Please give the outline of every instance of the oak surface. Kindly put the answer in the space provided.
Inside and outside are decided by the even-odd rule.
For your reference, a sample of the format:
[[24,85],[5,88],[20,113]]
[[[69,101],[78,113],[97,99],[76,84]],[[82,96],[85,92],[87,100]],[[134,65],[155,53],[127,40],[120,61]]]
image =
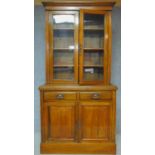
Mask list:
[[[34,5],[42,5],[42,0],[34,0]],[[119,6],[120,7],[121,6],[121,0],[116,0],[116,3],[115,6]],[[75,1],[78,1],[78,0],[75,0]],[[65,1],[65,0],[62,1]],[[88,1],[91,1],[91,0]],[[93,1],[93,0],[92,0]]]
[[[109,86],[82,86],[79,85],[75,87],[71,85],[62,87],[61,85],[56,85],[52,87],[48,87],[45,85],[40,87],[41,99],[41,105],[42,127],[42,133],[41,152],[44,153],[115,153],[116,149],[115,139],[116,121],[115,110],[116,112],[116,87],[111,85]],[[92,146],[91,149],[83,147],[86,144]],[[64,98],[57,98],[58,95],[64,95]],[[59,149],[59,145],[61,146],[61,150]],[[67,149],[64,147],[68,145]]]
[[[75,154],[80,153],[116,154],[116,144],[115,140],[116,130],[116,93],[117,87],[110,83],[111,77],[111,52],[112,54],[111,45],[112,36],[111,29],[112,25],[111,18],[111,10],[115,3],[115,0],[88,1],[88,0],[83,1],[81,0],[77,1],[71,0],[59,1],[51,0],[50,2],[46,1],[42,2],[45,8],[45,22],[46,60],[46,80],[45,84],[39,87],[40,93],[41,130],[41,140],[40,149],[41,153],[71,153]],[[54,38],[54,25],[51,19],[53,15],[58,15],[74,15],[75,19],[75,23],[73,29],[67,27],[62,29],[65,31],[74,31],[74,64],[67,67],[74,67],[74,75],[72,80],[67,80],[63,79],[59,80],[54,79],[54,67],[59,67],[57,68],[66,67],[61,64],[54,65],[54,50],[67,50],[65,49],[55,49],[53,44]],[[104,15],[104,27],[99,29],[86,29],[86,31],[91,32],[96,31],[100,33],[104,30],[104,47],[99,49],[100,48],[93,49],[95,51],[104,51],[103,63],[104,71],[103,80],[92,80],[88,81],[84,79],[83,67],[85,67],[84,60],[84,51],[92,51],[92,49],[93,48],[85,48],[83,43],[84,41],[84,14],[97,15]],[[98,65],[94,66],[86,66],[89,67],[102,67]],[[60,30],[58,27],[56,31]]]

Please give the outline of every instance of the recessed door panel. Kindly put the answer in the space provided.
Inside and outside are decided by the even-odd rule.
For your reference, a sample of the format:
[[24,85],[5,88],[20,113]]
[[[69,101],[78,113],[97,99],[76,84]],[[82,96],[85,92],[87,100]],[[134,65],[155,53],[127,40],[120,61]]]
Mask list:
[[60,141],[65,140],[74,141],[75,139],[75,123],[76,119],[75,116],[76,112],[75,103],[66,103],[59,101],[61,102],[48,103],[48,140]]
[[111,121],[110,117],[111,109],[110,103],[102,102],[89,102],[85,101],[87,102],[82,102],[80,105],[80,119],[81,137],[81,141],[105,141],[109,140],[110,134],[110,129]]

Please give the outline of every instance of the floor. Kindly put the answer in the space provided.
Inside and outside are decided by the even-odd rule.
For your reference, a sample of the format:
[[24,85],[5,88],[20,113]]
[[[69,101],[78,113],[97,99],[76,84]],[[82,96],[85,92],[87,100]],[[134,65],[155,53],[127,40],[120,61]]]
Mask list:
[[[35,132],[34,135],[34,155],[46,155],[44,154],[40,154],[40,147],[39,149],[40,145],[40,133],[39,132]],[[116,138],[117,144],[117,154],[115,155],[121,155],[121,136],[119,135],[118,134]],[[55,154],[58,155],[60,154]],[[48,155],[50,155],[49,153]],[[52,155],[54,155],[53,153]],[[71,153],[70,155],[72,155]]]

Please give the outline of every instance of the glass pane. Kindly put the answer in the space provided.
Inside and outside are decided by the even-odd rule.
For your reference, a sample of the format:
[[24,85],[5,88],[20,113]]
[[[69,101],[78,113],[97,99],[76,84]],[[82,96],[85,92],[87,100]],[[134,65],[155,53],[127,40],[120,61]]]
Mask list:
[[103,29],[104,27],[104,15],[94,14],[85,14],[84,17],[84,28],[87,29]]
[[75,30],[75,15],[53,15],[53,19],[52,17],[53,23],[53,63],[54,68],[53,73],[53,78],[56,80],[73,80],[74,78],[74,49],[75,45],[74,40]]
[[104,42],[104,15],[97,15],[89,14],[85,14],[84,17],[84,48],[94,48],[98,49],[103,48]]
[[54,29],[60,29],[58,28],[62,29],[63,28],[64,29],[65,28],[69,29],[67,28],[74,29],[74,15],[53,15],[53,19]]
[[93,31],[91,32],[85,31],[84,36],[85,36],[84,39],[84,48],[87,48],[85,49],[89,48],[93,48],[98,49],[103,48],[103,34],[101,32],[97,31]]
[[54,66],[73,66],[74,63],[73,62],[74,54],[73,56],[74,52],[73,50],[54,50]]
[[73,68],[71,67],[54,67],[54,79],[59,80],[73,80],[74,74]]
[[92,81],[95,80],[103,80],[103,67],[84,67],[84,80]]
[[103,64],[104,56],[104,48],[103,50],[104,44],[104,15],[94,14],[85,14],[84,17],[84,64],[83,71],[84,75],[84,80],[88,81],[92,81],[103,80],[104,68]]
[[85,51],[84,54],[84,65],[87,66],[102,66],[103,68],[103,51]]
[[74,31],[64,30],[54,30],[54,49],[74,49]]

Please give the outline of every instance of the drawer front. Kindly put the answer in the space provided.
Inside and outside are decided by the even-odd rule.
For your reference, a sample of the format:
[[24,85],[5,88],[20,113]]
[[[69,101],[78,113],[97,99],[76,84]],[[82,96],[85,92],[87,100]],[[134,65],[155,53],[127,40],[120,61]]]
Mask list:
[[44,100],[76,100],[76,93],[74,92],[45,92],[44,95]]
[[81,92],[80,95],[80,100],[99,100],[108,99],[112,99],[112,92],[110,91],[103,91],[101,92]]

